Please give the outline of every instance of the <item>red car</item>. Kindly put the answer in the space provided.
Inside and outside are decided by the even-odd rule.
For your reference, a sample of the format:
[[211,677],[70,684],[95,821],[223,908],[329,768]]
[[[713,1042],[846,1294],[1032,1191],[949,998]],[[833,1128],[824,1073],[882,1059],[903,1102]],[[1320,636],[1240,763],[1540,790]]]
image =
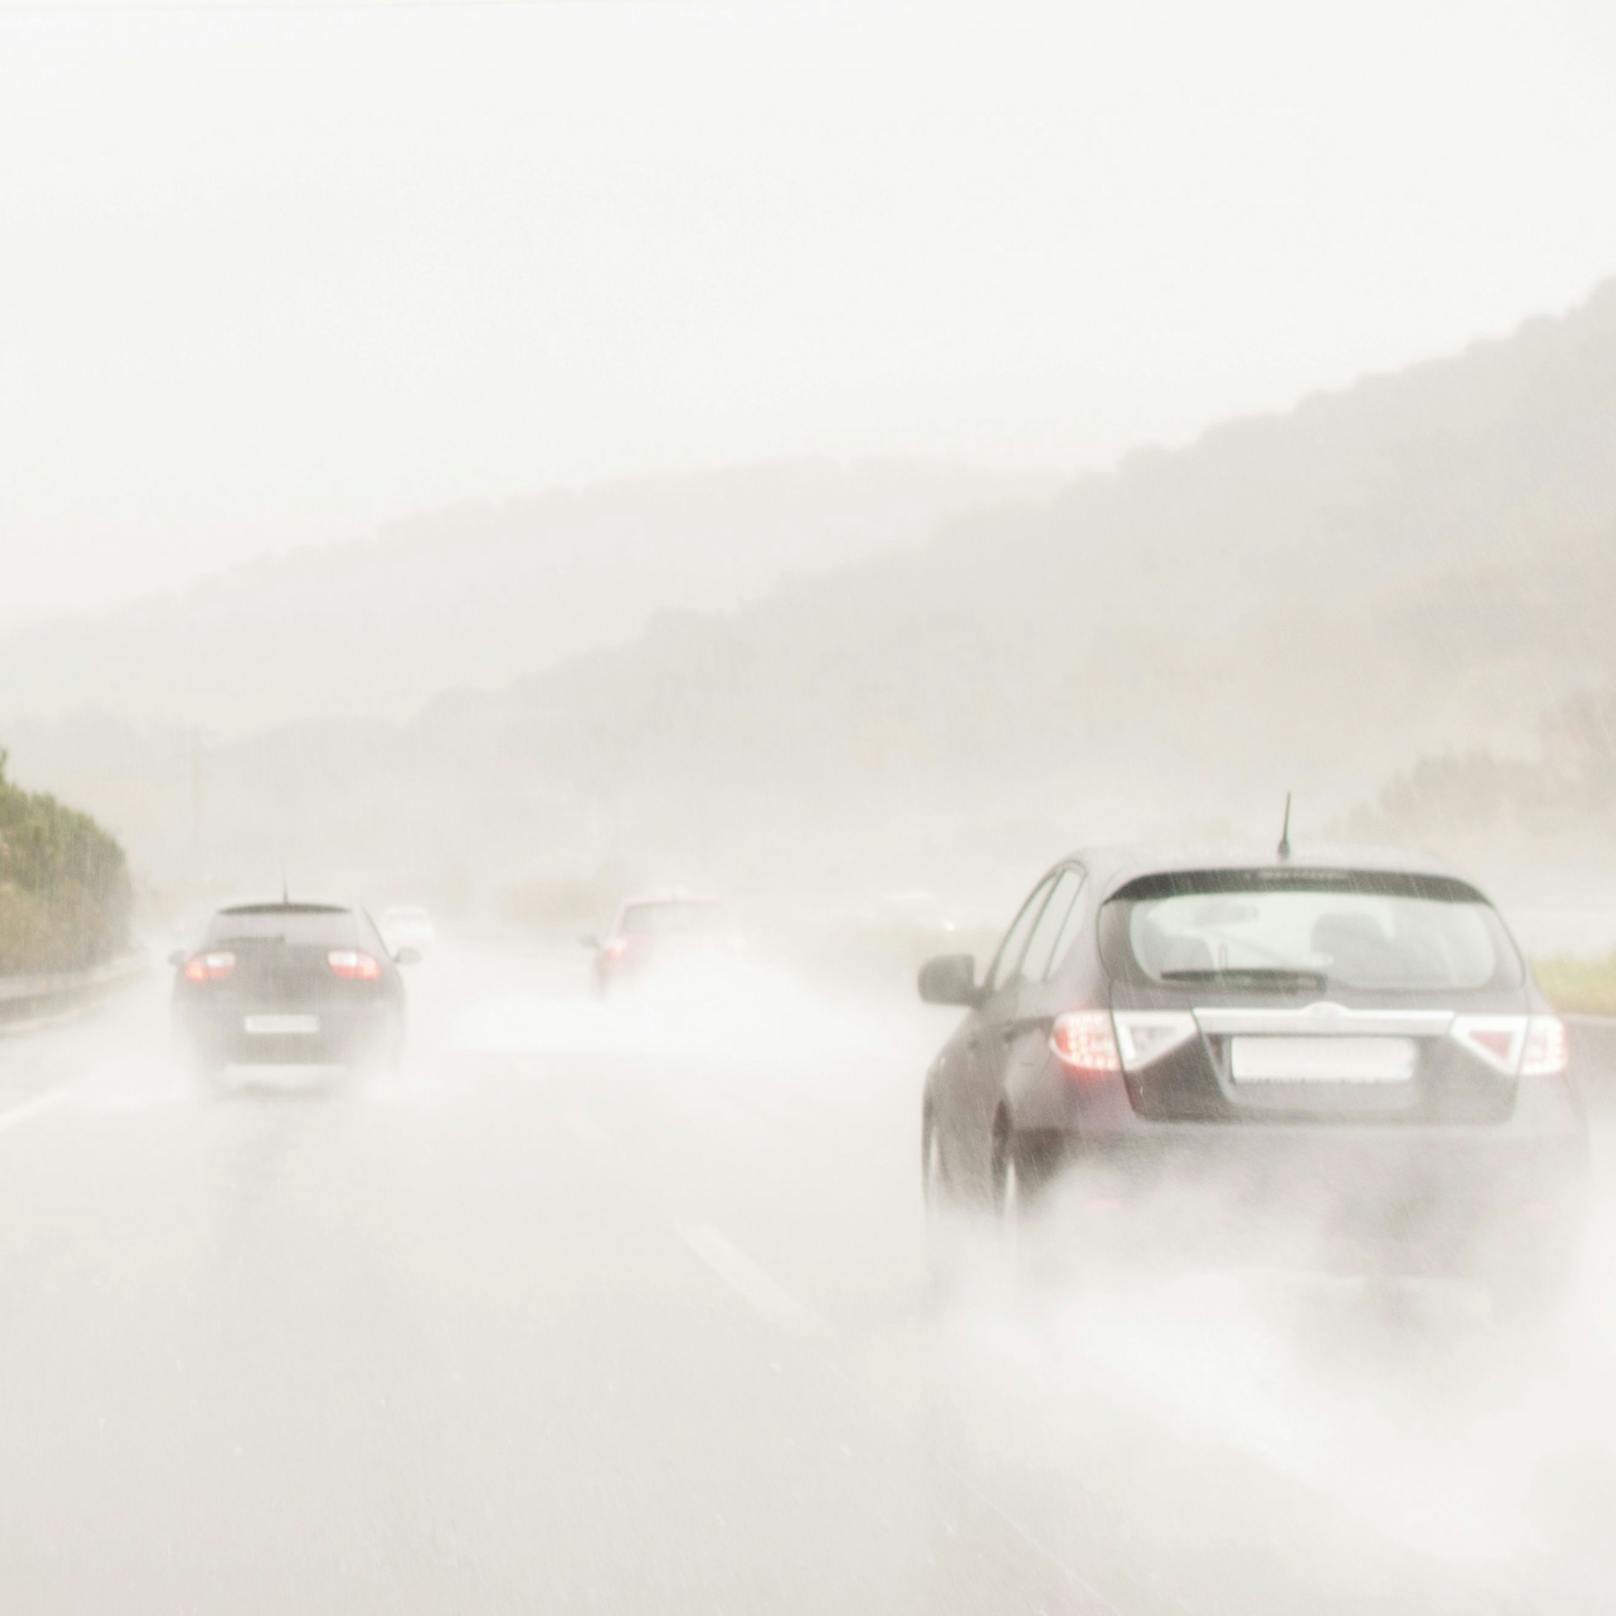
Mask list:
[[595,949],[594,972],[596,991],[601,995],[629,983],[643,983],[653,974],[730,959],[744,952],[745,945],[731,909],[718,899],[679,893],[634,898],[622,904],[604,938],[587,940]]

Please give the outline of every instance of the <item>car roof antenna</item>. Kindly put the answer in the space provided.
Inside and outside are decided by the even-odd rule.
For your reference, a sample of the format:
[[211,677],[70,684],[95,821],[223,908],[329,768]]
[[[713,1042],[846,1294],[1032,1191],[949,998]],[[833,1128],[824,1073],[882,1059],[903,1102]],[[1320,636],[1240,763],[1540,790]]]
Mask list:
[[1292,802],[1292,793],[1287,790],[1281,836],[1277,850],[1278,858],[1282,861],[1288,861],[1291,856],[1290,825]]
[[287,881],[285,861],[281,861],[281,878],[282,896],[281,901],[283,906],[289,906],[289,891]]

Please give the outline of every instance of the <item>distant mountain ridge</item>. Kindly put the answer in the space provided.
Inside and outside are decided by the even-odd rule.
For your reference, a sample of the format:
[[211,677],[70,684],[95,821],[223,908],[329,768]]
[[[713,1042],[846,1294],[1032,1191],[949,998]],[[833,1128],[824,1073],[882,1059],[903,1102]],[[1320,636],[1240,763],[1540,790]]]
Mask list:
[[816,875],[839,881],[985,877],[1092,838],[1268,824],[1289,785],[1315,827],[1374,796],[1382,781],[1426,755],[1482,747],[1529,754],[1541,712],[1616,679],[1616,453],[1616,281],[1566,316],[1302,403],[1287,413],[1220,426],[1181,451],[1146,450],[1045,500],[943,524],[927,545],[873,547],[837,568],[796,575],[740,606],[663,612],[624,644],[595,646],[494,690],[444,692],[406,724],[296,725],[220,748],[211,765],[220,856],[254,856],[288,837],[352,868],[397,869],[444,853],[454,827],[476,826],[452,856],[485,871],[592,867],[630,848],[649,867],[734,881]]
[[[960,824],[1025,827],[1029,843],[1268,816],[1286,784],[1305,792],[1316,824],[1372,794],[1381,779],[1425,753],[1463,743],[1530,750],[1540,713],[1582,689],[1616,682],[1616,516],[1616,281],[1561,319],[1529,321],[1511,336],[1305,401],[1287,413],[1218,427],[1184,450],[1133,455],[1111,476],[1082,478],[1051,503],[956,526],[921,552],[893,553],[782,586],[740,612],[663,621],[630,646],[580,657],[494,695],[431,705],[412,728],[416,746],[475,775],[497,756],[502,779],[541,759],[546,777],[577,782],[629,839],[677,841],[677,824],[746,823],[785,798],[812,824],[847,823],[851,834],[913,841],[933,819],[946,846]],[[894,812],[912,823],[894,835],[881,822]]]
[[803,460],[630,480],[445,509],[394,524],[368,540],[281,553],[216,574],[189,590],[97,616],[48,622],[0,636],[0,722],[57,717],[85,709],[236,734],[291,720],[362,714],[404,719],[436,693],[455,686],[494,687],[594,645],[630,640],[655,610],[679,607],[727,609],[758,595],[789,572],[831,568],[875,551],[921,543],[942,524],[975,509],[1050,491],[1053,480],[910,462]]

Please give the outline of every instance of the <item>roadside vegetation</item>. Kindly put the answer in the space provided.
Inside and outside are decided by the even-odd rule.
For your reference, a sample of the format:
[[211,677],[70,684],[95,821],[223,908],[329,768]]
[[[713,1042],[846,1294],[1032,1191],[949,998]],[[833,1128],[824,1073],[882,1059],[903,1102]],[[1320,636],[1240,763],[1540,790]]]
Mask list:
[[1534,970],[1540,985],[1557,1010],[1570,1013],[1616,1015],[1616,953],[1600,959],[1552,958],[1535,962]]
[[110,959],[127,947],[131,897],[129,876],[123,848],[92,819],[44,794],[26,792],[6,778],[7,753],[0,748],[0,974],[25,974],[82,969]]
[[1616,679],[1582,690],[1537,716],[1531,745],[1523,756],[1510,756],[1483,749],[1426,756],[1389,782],[1374,801],[1348,815],[1338,829],[1348,839],[1483,850],[1491,860],[1501,848],[1542,858],[1564,848],[1590,844],[1601,849],[1608,842],[1616,793]]

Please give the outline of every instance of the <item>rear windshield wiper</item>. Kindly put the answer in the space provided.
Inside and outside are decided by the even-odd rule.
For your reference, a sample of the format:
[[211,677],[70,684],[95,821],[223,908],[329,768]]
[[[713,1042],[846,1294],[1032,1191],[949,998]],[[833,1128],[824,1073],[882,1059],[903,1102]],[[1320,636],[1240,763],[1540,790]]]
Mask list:
[[1327,977],[1320,972],[1298,969],[1259,967],[1230,967],[1222,969],[1202,969],[1170,970],[1159,973],[1159,979],[1165,982],[1181,983],[1323,990],[1327,985]]

